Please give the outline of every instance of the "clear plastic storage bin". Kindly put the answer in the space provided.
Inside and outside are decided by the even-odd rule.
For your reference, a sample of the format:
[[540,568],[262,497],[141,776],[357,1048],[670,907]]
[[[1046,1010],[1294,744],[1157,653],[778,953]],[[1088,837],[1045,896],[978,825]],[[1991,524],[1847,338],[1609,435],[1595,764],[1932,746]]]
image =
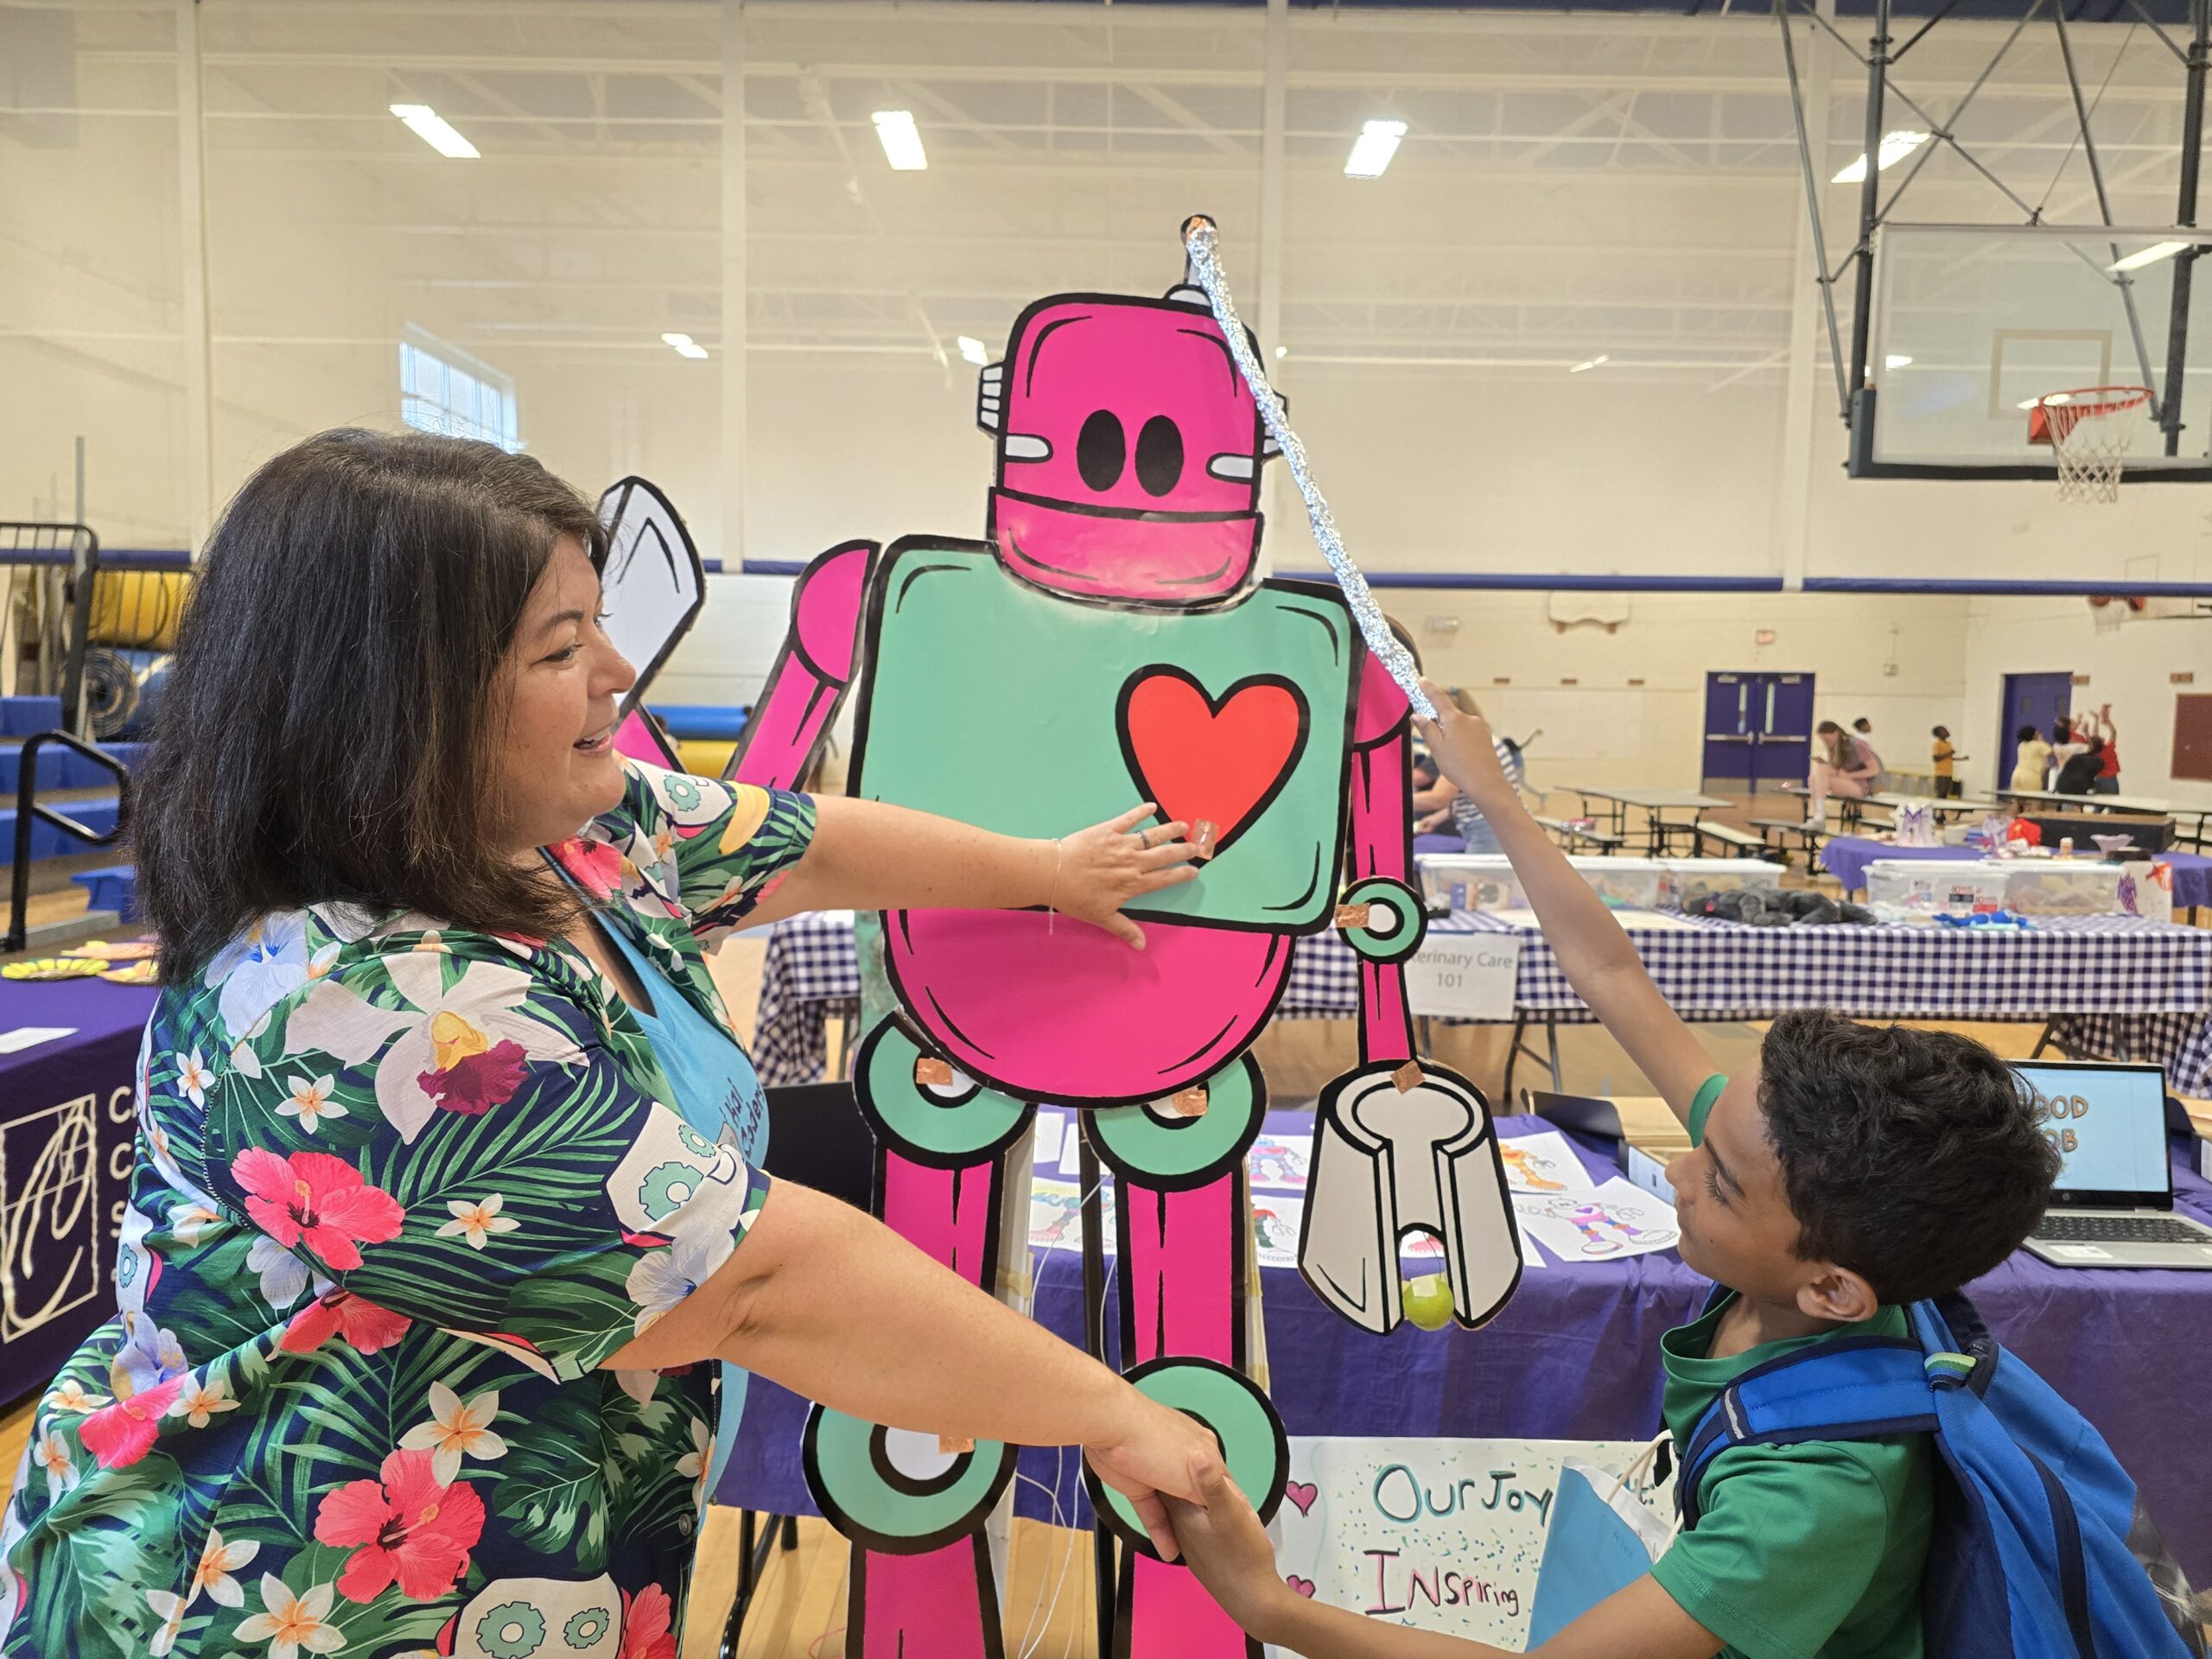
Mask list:
[[[1507,860],[1500,855],[1420,855],[1416,861],[1426,904],[1433,908],[1488,911],[1526,909],[1528,903]],[[1599,895],[1615,906],[1658,908],[1668,893],[1669,864],[1686,861],[1600,856],[1574,856],[1569,861]],[[1737,861],[1710,861],[1716,864],[1734,864]]]
[[1996,860],[1973,862],[1932,860],[1876,860],[1866,866],[1867,906],[1884,921],[1928,919],[1938,915],[1967,915],[2006,908],[2013,866]]
[[1782,866],[1761,859],[1666,859],[1667,877],[1662,897],[1665,903],[1678,904],[1682,895],[1696,887],[1715,893],[1750,888],[1778,889],[1783,872]]
[[2015,861],[2007,888],[2007,907],[2027,916],[2080,916],[2131,913],[2168,918],[2171,912],[2170,891],[2156,885],[2152,861],[2141,860],[2124,864],[2090,860],[2054,859]]

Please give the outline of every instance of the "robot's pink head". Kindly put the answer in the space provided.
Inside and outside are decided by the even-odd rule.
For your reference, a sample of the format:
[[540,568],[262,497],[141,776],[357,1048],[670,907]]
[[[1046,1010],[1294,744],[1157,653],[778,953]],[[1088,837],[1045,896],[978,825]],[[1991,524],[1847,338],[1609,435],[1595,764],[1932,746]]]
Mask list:
[[1243,591],[1251,579],[1262,524],[1257,508],[1260,462],[1274,451],[1219,327],[1198,289],[1179,286],[1165,299],[1059,295],[1033,303],[1014,323],[1004,360],[982,371],[977,420],[997,438],[997,485],[990,495],[989,537],[1007,568],[1025,579],[1069,595],[1178,607],[1217,603]]

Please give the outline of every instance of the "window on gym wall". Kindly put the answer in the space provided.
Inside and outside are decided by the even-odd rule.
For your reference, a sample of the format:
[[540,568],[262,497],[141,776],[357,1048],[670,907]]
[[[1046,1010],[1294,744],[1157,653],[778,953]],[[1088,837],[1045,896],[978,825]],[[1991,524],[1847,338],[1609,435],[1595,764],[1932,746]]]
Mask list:
[[411,326],[406,329],[398,347],[402,419],[407,425],[425,431],[492,442],[512,452],[521,449],[514,380],[465,352]]

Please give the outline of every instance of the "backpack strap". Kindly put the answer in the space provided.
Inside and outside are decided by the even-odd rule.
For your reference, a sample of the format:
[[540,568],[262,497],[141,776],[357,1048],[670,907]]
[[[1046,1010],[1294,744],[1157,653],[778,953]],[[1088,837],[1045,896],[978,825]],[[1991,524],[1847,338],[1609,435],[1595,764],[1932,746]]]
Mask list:
[[1681,1452],[1676,1501],[1686,1529],[1694,1528],[1700,1513],[1699,1488],[1705,1471],[1719,1452],[1740,1445],[1791,1445],[1814,1440],[1851,1440],[1936,1429],[1937,1421],[1931,1393],[1939,1371],[1950,1371],[1955,1355],[1928,1355],[1913,1341],[1878,1337],[1851,1337],[1827,1341],[1749,1370],[1725,1389],[1703,1414]]

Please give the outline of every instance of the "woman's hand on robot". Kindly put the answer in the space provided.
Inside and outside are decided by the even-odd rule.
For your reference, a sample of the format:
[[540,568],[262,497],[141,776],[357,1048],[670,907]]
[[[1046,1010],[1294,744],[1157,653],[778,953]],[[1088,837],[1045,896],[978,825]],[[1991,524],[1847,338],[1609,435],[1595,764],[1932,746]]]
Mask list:
[[1050,908],[1102,928],[1139,950],[1145,948],[1145,937],[1137,924],[1120,913],[1122,907],[1135,899],[1195,878],[1198,873],[1190,862],[1200,853],[1198,847],[1184,839],[1189,826],[1179,820],[1162,824],[1145,823],[1159,810],[1155,804],[1144,803],[1109,820],[1065,837],[1058,844]]
[[1424,677],[1420,683],[1439,715],[1433,721],[1414,715],[1412,721],[1443,772],[1479,809],[1513,794],[1494,747],[1491,728],[1482,716],[1460,711],[1445,690]]
[[1084,1455],[1104,1483],[1128,1497],[1161,1558],[1173,1561],[1180,1552],[1165,1500],[1174,1497],[1188,1503],[1203,1503],[1205,1490],[1227,1478],[1219,1446],[1213,1431],[1185,1414],[1154,1402],[1130,1388],[1126,1390],[1127,1427],[1109,1440],[1085,1445]]

